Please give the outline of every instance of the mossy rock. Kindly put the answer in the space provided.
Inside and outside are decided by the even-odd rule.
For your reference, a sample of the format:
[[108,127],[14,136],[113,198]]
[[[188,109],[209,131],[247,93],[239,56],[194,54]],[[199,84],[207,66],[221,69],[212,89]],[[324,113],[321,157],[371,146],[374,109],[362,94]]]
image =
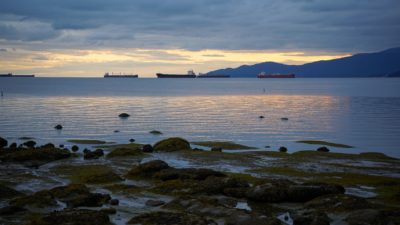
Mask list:
[[113,150],[107,155],[107,158],[122,157],[140,156],[144,156],[146,154],[142,152],[140,148],[133,149],[131,148],[117,148]]
[[99,225],[112,225],[108,216],[105,212],[85,209],[76,209],[72,210],[55,211],[51,213],[40,216],[32,217],[29,225],[55,225],[53,224],[62,225],[90,225],[94,224]]
[[11,188],[4,185],[0,184],[0,199],[7,199],[12,198],[14,197],[23,195],[22,193]]
[[54,168],[55,173],[66,175],[73,183],[88,184],[97,184],[117,182],[124,180],[120,176],[115,173],[111,168],[105,165],[90,165],[74,166],[70,166],[64,165],[66,166],[61,166]]
[[166,162],[159,160],[153,160],[133,167],[126,175],[126,177],[131,178],[150,178],[156,173],[162,170],[170,168],[168,164]]
[[134,186],[136,185],[120,184],[114,184],[106,186],[104,188],[114,193],[132,194],[136,194],[142,192],[144,189],[142,187]]
[[191,150],[190,144],[187,140],[177,137],[172,137],[174,138],[170,138],[162,140],[156,143],[153,147],[155,151],[164,152],[168,152],[184,150]]
[[38,149],[22,149],[7,151],[7,153],[0,156],[0,161],[10,162],[23,163],[29,161],[34,161],[38,163],[39,164],[43,164],[54,161],[62,159],[68,158],[72,155],[69,151],[56,148],[40,148]]
[[57,203],[52,194],[47,190],[43,190],[27,196],[19,197],[10,201],[10,205],[14,206],[23,207],[27,207],[25,206],[39,208],[52,207],[57,206]]
[[216,224],[215,222],[199,216],[197,215],[185,213],[167,212],[160,211],[158,212],[151,212],[139,215],[134,217],[130,220],[129,220],[127,224],[131,224],[154,225],[175,225],[180,224],[184,225],[188,224],[205,225]]
[[91,144],[96,145],[105,144],[108,142],[99,140],[82,139],[70,139],[72,140],[67,140],[67,142],[78,144]]

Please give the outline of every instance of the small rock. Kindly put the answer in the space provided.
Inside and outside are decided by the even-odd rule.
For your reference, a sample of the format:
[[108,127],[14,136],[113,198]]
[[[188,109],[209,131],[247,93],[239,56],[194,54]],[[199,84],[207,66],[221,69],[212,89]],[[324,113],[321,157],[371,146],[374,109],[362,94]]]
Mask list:
[[59,148],[64,148],[64,146],[65,145],[61,144],[60,143]]
[[288,121],[289,119],[285,117],[281,118],[282,121]]
[[36,142],[34,141],[26,141],[28,142],[24,142],[23,145],[29,148],[34,148],[36,144]]
[[220,147],[213,147],[212,146],[211,151],[222,152],[222,148]]
[[0,138],[0,148],[3,148],[7,146],[8,145],[8,141],[5,139],[1,137]]
[[87,160],[93,159],[97,159],[103,156],[104,155],[104,151],[101,149],[96,149],[96,150],[92,152],[93,151],[91,151],[84,153],[84,159]]
[[42,148],[55,148],[55,145],[51,143],[50,143],[43,145]]
[[263,116],[259,116],[260,119],[266,118]]
[[165,202],[160,200],[149,200],[145,203],[147,207],[148,206],[155,207],[160,206],[165,204]]
[[282,146],[279,148],[279,152],[287,152],[288,151],[286,147]]
[[76,145],[73,145],[71,149],[73,152],[77,152],[79,149],[80,148]]
[[114,133],[119,133],[121,131],[117,130],[114,130]]
[[87,153],[92,152],[88,149],[86,147],[83,151],[83,153]]
[[54,127],[56,130],[60,130],[63,129],[63,126],[59,124]]
[[271,146],[265,146],[265,148],[271,148]]
[[18,147],[17,144],[18,143],[12,143],[9,147],[9,148],[14,149],[16,149]]
[[148,133],[156,135],[161,135],[162,133],[162,132],[157,130],[153,130]]
[[113,215],[111,214],[116,214],[117,212],[118,211],[114,208],[104,208],[99,211],[102,212],[106,214]]
[[134,143],[135,141],[135,139],[129,139],[130,144],[131,143]]
[[111,199],[110,201],[110,205],[119,205],[119,200],[117,199]]
[[147,144],[145,145],[143,145],[142,148],[142,152],[150,153],[154,151],[153,147],[151,145]]
[[330,150],[326,147],[324,146],[319,148],[318,147],[317,151],[322,152],[330,152]]
[[119,114],[119,117],[122,118],[126,118],[130,117],[130,115],[126,113],[123,113]]

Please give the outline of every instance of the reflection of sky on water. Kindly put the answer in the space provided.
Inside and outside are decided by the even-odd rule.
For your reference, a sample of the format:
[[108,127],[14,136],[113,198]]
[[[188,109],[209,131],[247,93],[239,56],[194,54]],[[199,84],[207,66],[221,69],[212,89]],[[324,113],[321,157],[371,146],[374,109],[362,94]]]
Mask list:
[[[400,144],[398,138],[400,123],[400,98],[341,97],[306,95],[237,95],[233,96],[221,95],[218,96],[178,96],[162,97],[158,96],[146,97],[133,96],[95,97],[68,97],[62,96],[48,97],[34,96],[26,98],[14,96],[3,99],[0,104],[0,136],[15,138],[26,136],[33,136],[43,142],[56,141],[61,142],[70,138],[82,138],[103,139],[109,141],[125,142],[134,137],[138,142],[151,143],[168,136],[179,136],[192,140],[229,140],[261,148],[267,145],[276,150],[280,145],[288,146],[290,151],[317,147],[294,143],[294,141],[305,139],[320,139],[354,145],[358,147],[355,151],[383,151],[396,156],[396,147]],[[125,120],[120,120],[117,115],[125,111],[132,116]],[[155,136],[147,133],[154,129],[162,131],[165,135]],[[59,123],[65,127],[60,133],[52,128]],[[281,117],[288,117],[289,121],[281,121]],[[265,119],[258,119],[261,114]],[[120,130],[119,134],[113,131]]]

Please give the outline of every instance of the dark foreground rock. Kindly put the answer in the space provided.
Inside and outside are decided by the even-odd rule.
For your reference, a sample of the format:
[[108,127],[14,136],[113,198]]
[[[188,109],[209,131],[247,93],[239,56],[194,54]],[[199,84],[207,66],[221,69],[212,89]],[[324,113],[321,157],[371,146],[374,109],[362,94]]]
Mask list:
[[306,203],[305,206],[306,208],[311,209],[319,210],[327,212],[347,212],[356,209],[366,209],[371,208],[374,206],[364,198],[359,197],[350,195],[340,194],[334,194],[330,195],[327,195],[316,198]]
[[134,167],[128,172],[127,177],[138,177],[149,178],[155,173],[164,169],[170,168],[169,167],[169,165],[163,161],[159,160],[154,160],[139,165]]
[[22,207],[16,206],[6,206],[2,208],[0,208],[0,216],[5,216],[12,215],[17,213],[26,211],[26,209]]
[[83,209],[77,210],[70,210],[58,211],[47,214],[38,218],[35,218],[28,224],[33,225],[89,225],[94,225],[92,224],[101,225],[111,225],[108,215],[104,212],[100,211],[89,210]]
[[4,199],[8,199],[18,196],[23,195],[22,193],[15,190],[4,185],[0,184],[0,200]]
[[251,200],[255,201],[268,202],[306,202],[318,197],[331,194],[344,194],[344,189],[342,186],[329,184],[289,184],[280,182],[282,183],[268,183],[260,185],[253,187],[246,192],[246,197]]
[[330,220],[326,213],[318,211],[314,211],[310,212],[305,212],[299,215],[293,215],[293,224],[296,225],[330,225]]
[[129,220],[128,224],[132,224],[153,225],[217,225],[217,223],[212,220],[207,219],[193,214],[184,213],[166,212],[158,211],[160,212],[153,212],[147,213],[134,217],[130,220]]
[[168,152],[184,150],[191,150],[190,143],[186,140],[181,138],[175,137],[174,138],[170,138],[162,140],[156,143],[153,147],[155,151],[164,152]]
[[6,147],[8,145],[8,141],[5,139],[1,137],[0,138],[0,149]]
[[395,225],[400,224],[400,211],[379,210],[373,209],[363,209],[361,210],[357,210],[350,213],[350,215],[344,220],[350,225]]
[[103,156],[104,156],[104,151],[101,149],[97,149],[94,151],[86,151],[84,154],[84,159],[86,160],[97,159]]

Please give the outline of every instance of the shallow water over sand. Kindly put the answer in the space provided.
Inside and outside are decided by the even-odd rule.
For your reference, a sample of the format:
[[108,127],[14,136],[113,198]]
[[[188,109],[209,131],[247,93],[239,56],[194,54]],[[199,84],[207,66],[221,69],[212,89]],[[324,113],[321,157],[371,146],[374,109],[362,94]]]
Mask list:
[[[0,88],[6,95],[0,99],[0,135],[14,142],[21,136],[35,137],[41,143],[53,142],[62,144],[68,139],[98,139],[126,143],[131,137],[142,143],[153,143],[166,137],[180,136],[192,141],[215,140],[226,140],[260,148],[268,146],[273,150],[286,145],[290,152],[305,149],[314,149],[318,146],[294,143],[299,140],[312,139],[336,142],[355,146],[355,149],[345,149],[329,148],[334,151],[349,152],[380,151],[399,158],[400,134],[400,79],[274,79],[213,79],[191,80],[170,79],[166,80],[154,79],[111,79],[44,78],[26,79],[4,78],[0,81]],[[132,116],[127,119],[120,119],[117,115],[123,112],[128,113]],[[56,124],[61,124],[65,127],[61,132],[53,129]],[[147,133],[152,130],[161,130],[163,135],[154,135]],[[280,120],[286,116],[288,121]],[[262,114],[265,118],[259,119]]]

